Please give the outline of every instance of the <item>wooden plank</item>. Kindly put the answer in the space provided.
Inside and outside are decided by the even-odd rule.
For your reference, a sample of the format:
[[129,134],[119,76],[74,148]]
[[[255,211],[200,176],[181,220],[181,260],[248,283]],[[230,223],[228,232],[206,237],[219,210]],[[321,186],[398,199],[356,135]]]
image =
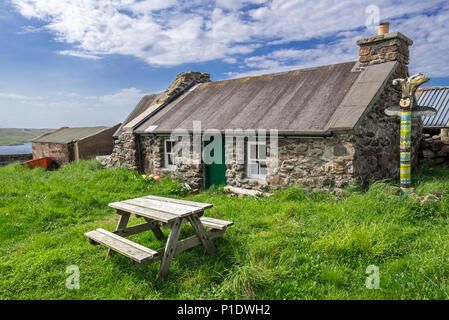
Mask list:
[[134,247],[149,254],[156,255],[157,253],[157,251],[146,247],[127,239],[110,232],[105,230],[101,228],[95,230],[103,234],[113,238],[124,243]]
[[187,216],[194,213],[198,213],[203,211],[203,209],[197,207],[189,206],[162,201],[158,200],[154,200],[146,198],[137,198],[135,199],[131,199],[123,201],[122,202],[155,210],[177,215],[178,217],[182,217]]
[[116,202],[114,203],[110,203],[109,206],[118,210],[124,211],[135,214],[139,216],[148,218],[156,220],[165,223],[169,223],[177,219],[179,217],[172,214],[150,209],[148,208],[144,208],[140,206],[131,205],[127,203],[121,202]]
[[165,276],[168,274],[170,263],[175,253],[177,243],[179,236],[183,224],[183,220],[182,218],[177,221],[173,223],[172,229],[169,236],[166,244],[164,253],[157,277],[160,278]]
[[158,224],[150,220],[150,222],[140,224],[129,227],[125,229],[117,230],[113,232],[113,233],[118,235],[122,237],[127,237],[136,234],[140,233],[160,227],[158,225]]
[[213,229],[223,230],[232,225],[233,225],[233,222],[231,221],[227,221],[213,218],[202,216],[200,219],[201,223],[205,226],[209,227]]
[[[201,245],[200,239],[195,235],[182,240],[177,242],[175,251],[175,255],[199,245]],[[153,260],[141,264],[135,263],[136,267],[144,267],[144,266],[159,260],[164,256],[165,248],[161,248],[157,250],[158,254]],[[207,231],[207,236],[208,234],[209,239],[213,239],[223,235],[225,232],[225,230],[219,230],[213,229]]]
[[[199,245],[202,243],[198,237],[199,236],[194,235],[194,236],[189,237],[178,242],[176,247],[175,254],[177,254],[184,251]],[[224,234],[225,230],[208,230],[207,233],[208,238],[211,239],[218,237]],[[160,249],[156,251],[160,254],[161,253]]]
[[[158,252],[145,247],[139,245],[126,239],[120,237],[114,234],[101,229],[96,230],[85,233],[85,236],[114,250],[132,259],[139,263],[147,262],[157,256]],[[146,248],[143,251],[141,247]]]
[[206,209],[213,207],[213,205],[212,204],[197,202],[184,200],[168,198],[164,197],[156,196],[149,195],[151,196],[147,196],[146,198],[173,203],[181,204],[196,207]]
[[125,202],[135,204],[133,205],[138,205],[143,207],[161,211],[176,215],[180,217],[186,216],[195,213],[203,211],[204,210],[198,207],[182,205],[182,204],[171,203],[164,201],[149,199],[145,197],[140,198],[125,200]]
[[[151,228],[152,231],[155,236],[158,240],[162,240],[164,239],[164,235],[161,230],[159,226],[159,225],[154,226],[156,227]],[[150,219],[146,218],[144,219],[147,221],[149,222],[147,223],[154,223],[154,221]]]
[[164,235],[160,228],[154,228],[152,229],[151,229],[153,233],[157,239],[157,240],[162,241],[164,239]]
[[204,246],[208,254],[213,254],[218,250],[209,238],[206,231],[203,226],[198,216],[194,215],[192,215],[188,217],[188,218],[198,237]]

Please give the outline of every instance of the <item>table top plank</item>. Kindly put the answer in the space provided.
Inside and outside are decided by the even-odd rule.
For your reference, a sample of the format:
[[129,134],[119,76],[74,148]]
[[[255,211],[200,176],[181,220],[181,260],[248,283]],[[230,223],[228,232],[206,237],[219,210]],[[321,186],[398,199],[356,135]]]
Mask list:
[[184,217],[193,214],[198,213],[204,210],[201,208],[190,206],[165,202],[166,201],[154,200],[150,199],[143,197],[145,198],[139,198],[126,200],[121,202],[129,204],[164,212],[175,215],[179,217]]
[[179,218],[179,216],[172,214],[151,209],[140,206],[133,205],[122,201],[121,202],[110,203],[109,206],[115,209],[127,212],[159,221],[165,223],[169,223]]
[[144,198],[146,198],[156,200],[163,201],[171,203],[181,204],[189,206],[198,207],[198,208],[207,209],[213,207],[213,205],[208,203],[205,203],[190,201],[178,199],[175,199],[151,195]]

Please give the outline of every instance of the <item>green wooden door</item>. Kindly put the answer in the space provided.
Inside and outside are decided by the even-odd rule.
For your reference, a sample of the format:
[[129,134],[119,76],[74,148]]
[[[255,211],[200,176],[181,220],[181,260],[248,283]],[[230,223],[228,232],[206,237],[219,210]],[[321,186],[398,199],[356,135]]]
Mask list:
[[[227,183],[226,173],[225,154],[225,142],[223,138],[222,143],[222,159],[221,163],[217,163],[205,164],[205,187],[206,189],[213,185],[226,185]],[[214,157],[215,149],[212,149],[210,153],[210,157]],[[214,140],[212,136],[211,141],[204,142],[204,146],[206,146]],[[204,157],[208,157],[207,153]]]

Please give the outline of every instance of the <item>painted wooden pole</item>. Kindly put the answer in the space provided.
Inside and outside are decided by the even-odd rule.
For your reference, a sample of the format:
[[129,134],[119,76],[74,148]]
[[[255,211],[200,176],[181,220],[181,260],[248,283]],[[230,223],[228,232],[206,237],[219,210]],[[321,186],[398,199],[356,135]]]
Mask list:
[[415,93],[418,87],[430,79],[420,73],[404,79],[396,79],[393,81],[393,85],[402,87],[402,97],[400,101],[400,106],[393,106],[386,109],[385,112],[387,115],[400,117],[400,185],[404,194],[408,193],[411,186],[411,157],[412,141],[411,137],[412,133],[412,117],[431,116],[437,111],[433,108],[424,106],[418,106],[416,100]]
[[402,190],[409,190],[411,183],[411,149],[412,145],[411,143],[412,113],[411,106],[413,102],[412,99],[414,98],[404,97],[401,100],[401,113],[400,136],[400,185]]

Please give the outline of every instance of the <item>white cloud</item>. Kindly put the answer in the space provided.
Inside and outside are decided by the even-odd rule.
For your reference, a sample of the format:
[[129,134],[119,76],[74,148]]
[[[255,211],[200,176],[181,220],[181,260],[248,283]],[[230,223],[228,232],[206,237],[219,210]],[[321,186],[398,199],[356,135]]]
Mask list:
[[140,89],[132,88],[128,88],[126,89],[122,89],[112,94],[103,95],[98,98],[99,104],[100,106],[117,105],[121,105],[125,106],[130,105],[136,105],[139,100],[143,97],[144,93]]
[[0,92],[0,99],[3,98],[3,99],[20,100],[41,100],[44,98],[40,97],[35,97],[19,94],[14,93],[10,93]]
[[[423,70],[433,76],[449,76],[449,71],[445,57],[449,48],[448,33],[448,1],[395,0],[361,1],[321,0],[214,0],[195,1],[177,0],[10,0],[21,14],[30,19],[39,19],[56,40],[72,45],[71,49],[59,53],[90,59],[97,59],[109,54],[118,54],[135,56],[154,66],[169,66],[220,59],[225,62],[234,63],[263,46],[268,53],[244,60],[247,67],[256,71],[274,71],[289,68],[353,60],[357,59],[357,48],[353,39],[374,34],[372,29],[366,29],[367,14],[365,10],[370,5],[377,5],[380,10],[380,19],[392,21],[392,28],[402,32],[415,40],[415,44],[412,48],[412,66]],[[324,41],[330,38],[337,39],[328,45],[299,50],[297,42],[310,41]],[[275,45],[287,46],[292,49],[281,49]]]
[[28,26],[24,26],[20,29],[23,29],[19,32],[16,33],[18,34],[26,34],[39,32],[44,30],[45,29],[41,27],[37,27],[30,25],[26,25]]
[[94,60],[98,60],[103,58],[98,56],[86,53],[77,51],[69,50],[65,50],[63,51],[58,51],[59,54],[64,55],[72,56],[82,58]]

